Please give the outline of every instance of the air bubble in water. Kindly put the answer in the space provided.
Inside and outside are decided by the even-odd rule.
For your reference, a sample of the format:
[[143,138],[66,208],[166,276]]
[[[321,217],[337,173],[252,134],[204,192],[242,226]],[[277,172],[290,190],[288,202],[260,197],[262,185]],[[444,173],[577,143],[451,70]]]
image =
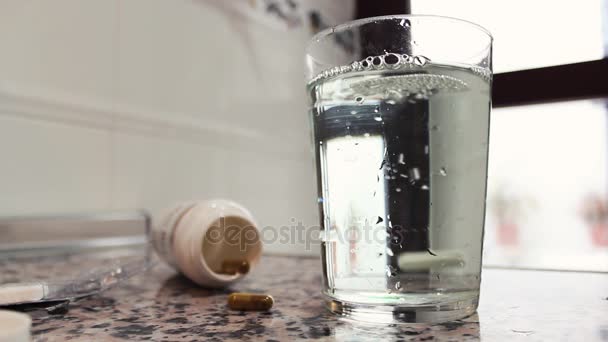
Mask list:
[[389,256],[394,256],[394,254],[391,248],[387,248],[386,250],[386,254]]
[[395,105],[396,103],[396,101],[392,100],[387,100],[386,103],[390,105]]
[[377,105],[374,109],[374,113],[378,113],[379,112],[379,108]]
[[447,171],[445,167],[442,167],[441,169],[440,167],[439,174],[442,176],[447,176]]
[[400,281],[397,281],[394,286],[396,290],[397,290],[401,289],[401,285]]
[[372,59],[372,64],[375,66],[380,66],[384,64],[383,56],[377,56]]
[[349,113],[353,115],[357,114],[357,111],[353,110]]
[[429,189],[428,185],[422,185],[420,188],[423,190],[428,190]]
[[401,192],[402,191],[401,188],[397,187],[398,188],[395,188],[396,193],[397,192]]
[[414,64],[418,65],[419,66],[423,66],[427,64],[429,60],[427,57],[420,55],[416,56],[415,56],[413,60]]
[[364,137],[370,137],[370,134],[368,133],[364,133]]
[[382,118],[380,116],[376,116],[375,115],[374,120],[378,122],[382,121]]
[[387,265],[386,269],[386,273],[388,277],[393,277],[397,275],[397,271],[395,267],[391,265]]
[[385,64],[391,66],[399,64],[400,60],[400,59],[399,55],[392,53],[387,53],[384,59]]
[[360,105],[361,103],[362,105],[365,99],[361,96],[357,96],[355,99],[355,101]]
[[415,180],[419,180],[420,178],[420,172],[418,168],[414,167],[415,168],[410,169],[410,177]]

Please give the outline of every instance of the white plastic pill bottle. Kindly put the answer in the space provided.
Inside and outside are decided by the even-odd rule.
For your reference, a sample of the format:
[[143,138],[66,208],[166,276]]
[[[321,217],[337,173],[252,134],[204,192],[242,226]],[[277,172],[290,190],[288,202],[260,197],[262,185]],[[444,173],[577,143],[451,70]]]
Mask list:
[[225,274],[223,265],[227,262],[245,262],[251,270],[258,262],[262,253],[262,243],[257,225],[253,217],[249,211],[237,203],[227,200],[218,199],[206,201],[179,204],[165,211],[158,219],[153,222],[151,232],[149,237],[154,248],[161,258],[196,283],[205,287],[218,288],[227,286],[241,279],[247,272],[243,273]]

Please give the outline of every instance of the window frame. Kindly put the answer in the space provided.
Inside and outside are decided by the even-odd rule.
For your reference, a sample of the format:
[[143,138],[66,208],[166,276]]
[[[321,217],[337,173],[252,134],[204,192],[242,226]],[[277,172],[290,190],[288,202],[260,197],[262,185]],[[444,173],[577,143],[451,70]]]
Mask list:
[[492,95],[493,107],[504,107],[562,101],[608,97],[608,59],[605,59],[569,64],[501,73],[494,74]]

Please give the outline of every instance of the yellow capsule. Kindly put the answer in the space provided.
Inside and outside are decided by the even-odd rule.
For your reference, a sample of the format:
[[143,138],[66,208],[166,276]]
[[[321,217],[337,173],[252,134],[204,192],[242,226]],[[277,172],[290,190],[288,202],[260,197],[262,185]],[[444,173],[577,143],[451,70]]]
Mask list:
[[231,293],[228,298],[228,307],[233,310],[252,311],[266,311],[271,309],[274,303],[272,296],[264,294],[242,293]]
[[222,263],[220,272],[219,273],[231,275],[240,274],[247,274],[250,269],[250,264],[245,260],[227,260]]

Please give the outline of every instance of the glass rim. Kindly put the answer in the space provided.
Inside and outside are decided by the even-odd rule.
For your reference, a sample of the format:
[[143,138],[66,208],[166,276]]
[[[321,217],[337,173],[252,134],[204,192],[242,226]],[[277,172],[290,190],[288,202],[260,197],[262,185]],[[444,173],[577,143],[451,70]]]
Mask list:
[[446,20],[469,25],[484,33],[489,39],[489,45],[492,45],[494,39],[489,30],[482,26],[471,21],[448,16],[421,14],[397,14],[393,15],[377,16],[353,20],[323,29],[310,38],[307,46],[307,50],[312,45],[320,41],[331,34],[358,26],[361,26],[368,23],[379,20],[397,19],[420,18],[432,18]]

